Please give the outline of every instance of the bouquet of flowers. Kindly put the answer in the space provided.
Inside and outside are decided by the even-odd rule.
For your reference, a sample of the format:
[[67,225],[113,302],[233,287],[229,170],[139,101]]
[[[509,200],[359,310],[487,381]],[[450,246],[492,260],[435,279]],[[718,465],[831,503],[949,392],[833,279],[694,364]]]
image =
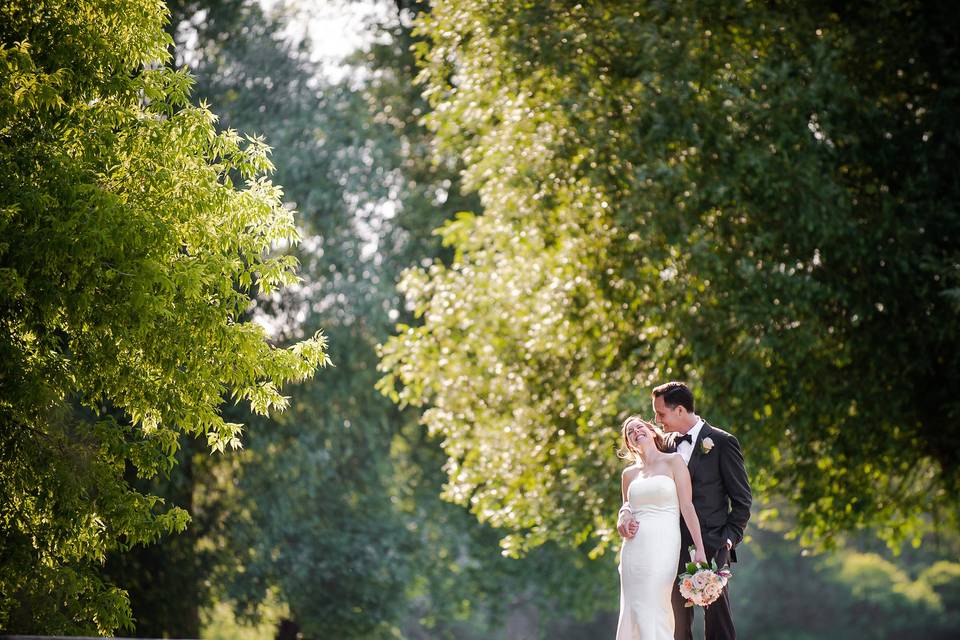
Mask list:
[[710,564],[689,562],[686,566],[686,572],[680,575],[678,581],[681,596],[685,598],[687,608],[695,605],[707,607],[718,599],[732,574],[728,566],[718,569],[715,560],[711,560]]

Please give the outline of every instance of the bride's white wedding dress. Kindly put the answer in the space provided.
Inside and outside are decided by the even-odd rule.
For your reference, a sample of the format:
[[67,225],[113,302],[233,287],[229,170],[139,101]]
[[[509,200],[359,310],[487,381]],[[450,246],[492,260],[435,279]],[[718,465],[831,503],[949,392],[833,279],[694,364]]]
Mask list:
[[677,587],[677,574],[680,549],[679,505],[676,485],[671,477],[660,475],[644,477],[638,475],[628,486],[627,497],[639,526],[635,537],[623,540],[620,565],[621,587],[620,614],[616,640],[674,640],[674,619],[671,602],[671,590]]

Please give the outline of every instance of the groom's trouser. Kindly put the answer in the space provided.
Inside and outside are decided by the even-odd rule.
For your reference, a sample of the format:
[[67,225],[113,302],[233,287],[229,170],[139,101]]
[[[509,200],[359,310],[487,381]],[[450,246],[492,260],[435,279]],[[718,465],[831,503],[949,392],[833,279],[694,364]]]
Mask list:
[[[731,613],[728,583],[717,600],[704,610],[705,622],[705,640],[736,640],[736,634]],[[675,640],[693,640],[692,630],[694,607],[685,607],[685,599],[680,595],[679,588],[675,586],[672,591],[672,603],[675,621]],[[719,568],[729,562],[730,551],[723,547],[718,550],[706,549],[708,558],[715,558]]]

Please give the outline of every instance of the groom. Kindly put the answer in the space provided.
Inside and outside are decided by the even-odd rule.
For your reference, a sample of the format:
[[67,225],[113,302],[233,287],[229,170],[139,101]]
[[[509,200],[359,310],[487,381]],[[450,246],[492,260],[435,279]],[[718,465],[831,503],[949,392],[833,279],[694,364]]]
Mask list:
[[[683,382],[667,382],[652,391],[655,420],[666,431],[666,451],[679,453],[687,463],[691,478],[694,506],[699,520],[707,558],[714,558],[720,567],[736,560],[736,547],[742,540],[750,512],[752,497],[740,445],[733,435],[709,425],[695,413],[693,393]],[[728,585],[718,600],[705,609],[705,640],[734,640],[736,633],[731,614]],[[676,586],[671,593],[675,620],[675,640],[692,640],[693,607],[684,607],[685,602]],[[681,518],[681,552],[679,572],[683,572],[690,555],[685,551],[694,543],[688,530]]]

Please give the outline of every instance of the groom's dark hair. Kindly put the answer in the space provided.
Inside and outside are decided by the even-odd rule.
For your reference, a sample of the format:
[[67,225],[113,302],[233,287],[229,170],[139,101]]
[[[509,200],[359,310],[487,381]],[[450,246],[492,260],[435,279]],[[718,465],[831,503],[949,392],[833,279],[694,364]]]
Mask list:
[[683,382],[671,381],[658,386],[653,389],[652,395],[654,398],[659,397],[663,397],[665,403],[671,410],[681,405],[690,413],[694,413],[694,397],[692,392]]

